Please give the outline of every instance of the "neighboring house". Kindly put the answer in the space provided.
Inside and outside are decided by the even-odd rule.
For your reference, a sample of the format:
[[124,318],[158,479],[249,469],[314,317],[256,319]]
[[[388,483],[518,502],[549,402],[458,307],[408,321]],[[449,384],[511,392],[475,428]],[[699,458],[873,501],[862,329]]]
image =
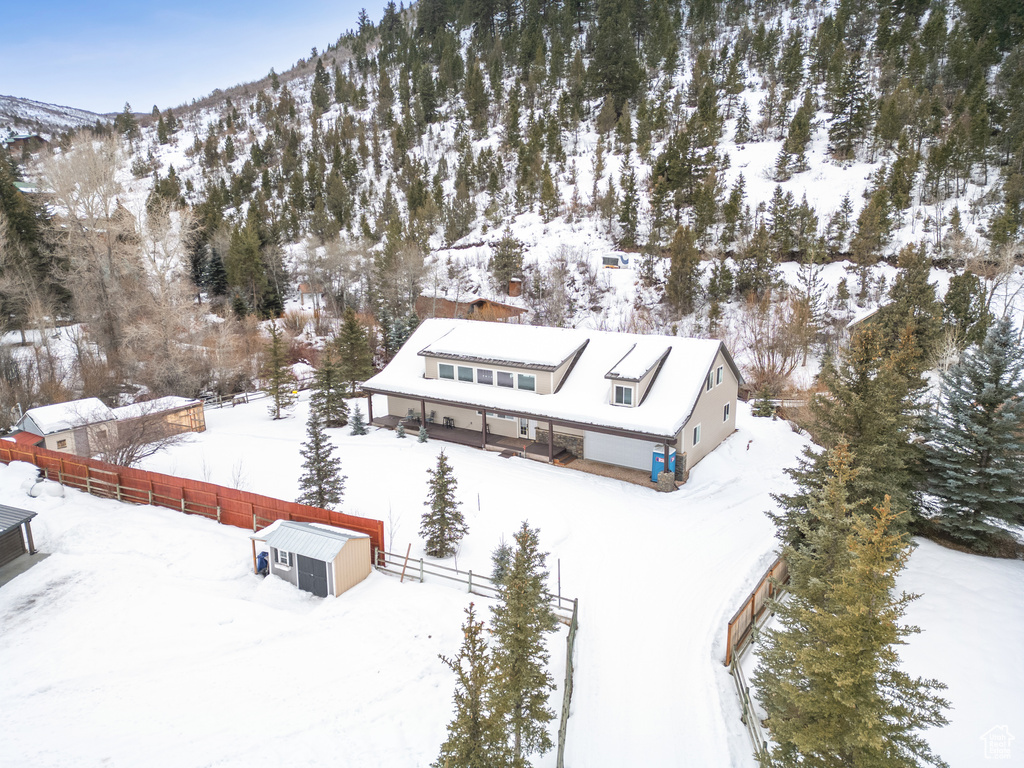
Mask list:
[[446,432],[435,428],[440,424],[460,430],[476,430],[481,447],[503,450],[498,436],[523,441],[523,453],[555,458],[556,448],[577,457],[651,472],[654,454],[677,451],[676,477],[685,480],[686,472],[734,431],[737,393],[742,378],[729,352],[720,341],[439,319],[425,320],[386,368],[364,384],[364,391],[388,396],[388,415],[380,423],[391,425],[404,417],[429,422],[443,440]]
[[340,595],[366,578],[371,569],[371,545],[369,536],[349,530],[321,524],[279,520],[249,537],[254,541],[264,541],[269,547],[269,572],[288,581],[300,589],[321,597]]
[[0,146],[12,153],[20,153],[25,151],[34,152],[46,145],[48,142],[40,136],[36,134],[17,134],[0,140]]
[[[82,456],[91,456],[116,435],[118,428],[158,417],[166,426],[166,433],[205,431],[205,417],[202,401],[176,397],[164,397],[152,401],[111,409],[96,398],[89,398],[30,409],[16,425],[15,441],[44,447],[51,450]],[[164,436],[159,429],[153,435]]]
[[457,302],[441,296],[424,295],[417,298],[415,305],[416,314],[421,318],[458,318],[504,322],[515,321],[528,311],[526,309],[480,297],[471,295],[460,297]]
[[15,427],[42,439],[42,447],[52,450],[82,456],[93,455],[92,446],[106,440],[117,418],[113,411],[97,398],[87,398],[81,400],[65,402],[29,409]]

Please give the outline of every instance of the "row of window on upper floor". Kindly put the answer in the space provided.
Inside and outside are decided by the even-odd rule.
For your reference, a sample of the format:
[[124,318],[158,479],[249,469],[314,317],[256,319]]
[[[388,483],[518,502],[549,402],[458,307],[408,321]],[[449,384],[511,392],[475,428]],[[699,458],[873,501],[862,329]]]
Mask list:
[[715,386],[717,386],[724,382],[724,366],[719,366],[713,371],[709,371],[705,383],[705,387],[706,391],[710,391]]
[[439,378],[486,385],[530,391],[536,391],[536,376],[532,374],[514,373],[506,371],[449,364],[438,363],[438,374]]

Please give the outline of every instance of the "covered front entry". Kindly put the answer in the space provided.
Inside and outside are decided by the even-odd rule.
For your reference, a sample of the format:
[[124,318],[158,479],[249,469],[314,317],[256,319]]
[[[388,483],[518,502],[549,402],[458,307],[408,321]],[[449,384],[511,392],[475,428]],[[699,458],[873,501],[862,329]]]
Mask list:
[[648,441],[589,431],[584,432],[584,458],[595,461],[647,471],[651,470],[653,452],[660,444]]
[[328,594],[327,563],[300,554],[297,555],[298,585],[301,590],[307,591],[319,597],[326,597]]

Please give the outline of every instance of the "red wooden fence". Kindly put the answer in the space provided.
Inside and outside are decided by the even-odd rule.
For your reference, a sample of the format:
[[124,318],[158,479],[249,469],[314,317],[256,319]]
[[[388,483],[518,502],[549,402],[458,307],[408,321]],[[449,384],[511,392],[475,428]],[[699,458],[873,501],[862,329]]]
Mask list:
[[385,551],[383,521],[349,515],[338,512],[277,499],[209,483],[176,477],[134,468],[123,467],[42,448],[0,440],[0,462],[23,461],[33,464],[43,470],[48,478],[102,497],[127,502],[160,506],[191,514],[201,514],[220,523],[257,531],[277,519],[326,524],[345,528],[369,535],[374,551]]

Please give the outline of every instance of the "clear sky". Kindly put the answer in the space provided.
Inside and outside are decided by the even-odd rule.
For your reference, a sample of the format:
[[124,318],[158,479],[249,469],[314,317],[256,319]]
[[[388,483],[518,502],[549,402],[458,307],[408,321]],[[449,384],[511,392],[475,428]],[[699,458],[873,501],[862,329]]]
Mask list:
[[379,22],[386,0],[285,0],[273,3],[266,0],[180,0],[171,4],[117,0],[49,0],[5,3],[2,16],[3,41],[0,45],[0,93],[103,113],[120,111],[127,100],[137,112],[149,112],[155,104],[163,109],[199,99],[217,88],[224,88],[263,77],[273,66],[279,73],[310,53],[312,47],[323,50],[349,28],[355,29],[360,8],[365,6],[372,21]]

